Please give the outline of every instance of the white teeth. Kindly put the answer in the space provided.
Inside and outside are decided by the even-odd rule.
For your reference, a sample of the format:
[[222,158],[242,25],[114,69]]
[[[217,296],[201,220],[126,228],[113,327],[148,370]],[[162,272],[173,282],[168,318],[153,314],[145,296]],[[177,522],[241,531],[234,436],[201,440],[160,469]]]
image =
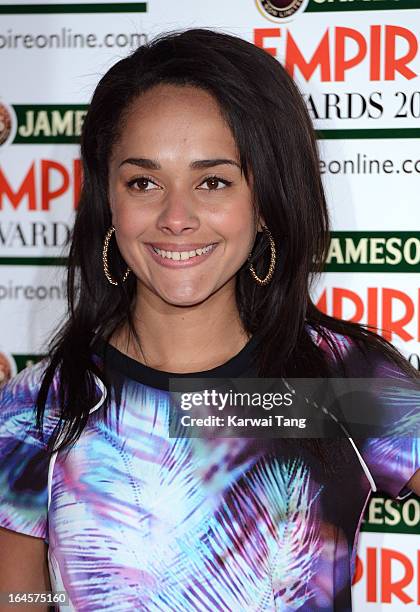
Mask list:
[[185,251],[181,252],[177,251],[167,251],[163,250],[153,247],[153,250],[162,257],[175,260],[186,260],[192,257],[199,256],[208,252],[212,250],[215,245],[208,245],[207,247],[189,251]]

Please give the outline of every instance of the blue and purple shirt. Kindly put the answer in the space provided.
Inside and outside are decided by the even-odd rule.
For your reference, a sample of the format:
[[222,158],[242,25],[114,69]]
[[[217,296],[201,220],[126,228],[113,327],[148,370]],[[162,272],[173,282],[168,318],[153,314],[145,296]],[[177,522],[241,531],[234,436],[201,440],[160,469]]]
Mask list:
[[[58,419],[53,390],[48,399],[44,424],[44,442],[35,426],[35,399],[45,365],[45,359],[21,371],[0,390],[0,527],[44,539],[48,545],[48,561],[53,590],[67,590],[71,606],[62,610],[129,612],[136,609],[151,612],[201,612],[351,611],[351,586],[359,527],[371,491],[378,489],[396,497],[420,465],[420,439],[406,435],[364,440],[363,444],[346,437],[328,451],[331,469],[326,469],[315,452],[298,444],[275,454],[247,438],[170,438],[168,432],[169,404],[168,377],[182,376],[240,377],[249,374],[249,362],[255,343],[253,337],[241,351],[225,364],[206,372],[182,375],[166,373],[144,366],[101,341],[95,350],[97,362],[106,365],[120,391],[120,401],[112,400],[108,418],[104,417],[101,400],[93,407],[84,431],[74,446],[49,455],[44,446]],[[373,370],[378,377],[401,377],[397,369],[379,359]],[[351,340],[335,333],[335,342],[344,356],[354,350]],[[418,410],[420,396],[414,390],[412,395],[394,400],[409,402]]]

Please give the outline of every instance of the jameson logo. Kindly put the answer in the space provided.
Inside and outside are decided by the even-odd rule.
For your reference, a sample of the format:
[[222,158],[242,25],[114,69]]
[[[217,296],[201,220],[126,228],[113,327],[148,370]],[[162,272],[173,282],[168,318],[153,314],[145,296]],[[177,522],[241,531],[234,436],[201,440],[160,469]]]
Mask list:
[[418,529],[420,522],[420,499],[415,496],[409,496],[407,499],[399,501],[380,494],[374,494],[371,499],[363,520],[361,527],[362,531],[379,532],[410,533],[418,535]]
[[31,144],[54,143],[59,144],[78,143],[87,109],[87,105],[13,105],[16,116],[17,124],[16,134],[13,143],[16,144]]
[[420,0],[309,0],[309,3],[306,12],[349,11],[372,10],[384,10],[407,9],[414,9],[420,7]]
[[327,272],[417,272],[420,261],[420,232],[333,232],[329,247],[325,270]]

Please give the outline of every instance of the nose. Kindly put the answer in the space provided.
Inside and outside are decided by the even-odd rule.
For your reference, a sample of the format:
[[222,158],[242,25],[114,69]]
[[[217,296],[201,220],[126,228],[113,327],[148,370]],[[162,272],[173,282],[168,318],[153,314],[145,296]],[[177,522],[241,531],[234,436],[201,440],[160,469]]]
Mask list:
[[183,190],[174,190],[167,193],[164,200],[163,207],[158,219],[158,228],[164,232],[170,234],[179,234],[185,231],[198,229],[199,225],[199,221],[191,194],[187,193]]

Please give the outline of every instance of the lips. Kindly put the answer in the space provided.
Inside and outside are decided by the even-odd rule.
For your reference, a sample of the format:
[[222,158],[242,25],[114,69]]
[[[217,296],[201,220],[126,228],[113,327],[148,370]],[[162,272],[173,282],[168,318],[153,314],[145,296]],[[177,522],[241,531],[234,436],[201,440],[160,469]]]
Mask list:
[[[215,245],[206,252],[189,257],[185,259],[174,259],[171,257],[167,257],[157,253],[154,249],[154,245],[150,244],[147,245],[147,249],[154,261],[163,267],[172,268],[179,268],[195,266],[205,262],[214,252],[217,249],[218,243],[209,243]],[[181,248],[178,246],[175,250],[172,244],[172,249],[160,249],[163,251],[171,251],[179,254],[202,248],[200,245],[194,248],[186,248],[190,245],[182,245],[183,250],[177,250]]]
[[211,245],[217,243],[192,243],[178,244],[158,242],[156,243],[148,243],[148,245],[157,248],[161,250],[174,251],[178,251],[178,252],[195,250],[200,248],[204,248]]

